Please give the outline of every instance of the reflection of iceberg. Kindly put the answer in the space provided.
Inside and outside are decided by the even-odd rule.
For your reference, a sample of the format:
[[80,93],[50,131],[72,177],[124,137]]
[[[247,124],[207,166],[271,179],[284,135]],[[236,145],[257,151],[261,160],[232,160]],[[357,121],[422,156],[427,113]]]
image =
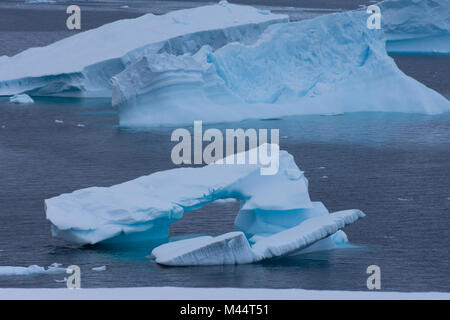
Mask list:
[[120,108],[120,123],[127,126],[166,125],[191,123],[198,118],[206,122],[237,121],[248,118],[267,118],[305,114],[320,114],[367,111],[404,112],[434,114],[450,111],[450,103],[442,96],[401,72],[393,61],[386,53],[384,36],[382,30],[369,30],[366,26],[367,13],[363,12],[350,12],[322,16],[312,20],[290,23],[275,24],[267,28],[255,44],[232,43],[215,50],[205,46],[194,55],[175,56],[166,53],[146,55],[113,78],[113,104]]
[[386,0],[379,4],[381,9],[383,30],[385,31],[387,39],[387,50],[391,53],[414,53],[437,54],[450,54],[450,1],[446,0]]
[[11,95],[25,92],[31,95],[77,96],[88,97],[111,97],[110,78],[121,71],[129,64],[144,54],[166,52],[177,54],[196,51],[203,45],[207,44],[217,48],[231,41],[251,42],[270,24],[289,20],[285,15],[268,14],[251,7],[234,5],[221,2],[220,4],[170,12],[164,15],[147,14],[135,19],[120,20],[95,29],[86,31],[44,47],[28,49],[12,57],[0,56],[0,95]]
[[[219,199],[237,198],[243,202],[235,223],[239,231],[215,238],[203,237],[168,244],[154,252],[159,262],[169,264],[194,263],[194,258],[180,258],[178,249],[187,250],[197,257],[205,252],[211,251],[210,263],[218,263],[221,254],[210,248],[223,248],[230,245],[229,256],[223,263],[249,262],[282,255],[294,253],[313,244],[321,244],[320,249],[328,249],[347,240],[345,234],[338,230],[364,216],[359,210],[351,210],[330,214],[321,202],[311,202],[308,192],[308,181],[296,165],[292,156],[284,151],[280,151],[279,171],[274,175],[261,175],[261,165],[220,164],[216,163],[200,168],[180,168],[159,172],[107,188],[93,187],[62,195],[45,201],[47,218],[51,221],[53,234],[66,240],[82,244],[94,244],[99,242],[116,243],[147,241],[154,239],[167,239],[169,225],[182,217],[184,212],[192,211]],[[266,148],[271,145],[263,145],[258,148]],[[248,159],[248,152],[243,155]]]

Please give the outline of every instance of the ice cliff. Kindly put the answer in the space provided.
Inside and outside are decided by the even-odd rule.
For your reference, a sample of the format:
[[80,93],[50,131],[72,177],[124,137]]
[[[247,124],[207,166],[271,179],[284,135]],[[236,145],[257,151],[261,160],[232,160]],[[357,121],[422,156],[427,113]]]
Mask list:
[[195,52],[203,45],[207,44],[217,48],[235,40],[250,44],[270,24],[289,21],[287,16],[268,13],[251,7],[229,4],[222,0],[219,4],[171,12],[164,15],[147,14],[139,18],[122,20],[107,24],[95,29],[89,30],[59,41],[45,47],[31,48],[12,57],[0,56],[0,95],[13,95],[19,93],[27,93],[31,95],[38,95],[96,97],[111,97],[110,78],[115,75],[144,54],[165,52],[178,55],[188,52]]
[[[180,168],[159,172],[110,187],[93,187],[58,196],[45,201],[47,219],[51,221],[53,235],[75,243],[84,244],[106,243],[117,244],[158,239],[167,239],[170,224],[181,218],[185,212],[193,211],[208,203],[221,199],[235,198],[241,201],[241,207],[235,222],[237,231],[217,237],[202,237],[167,244],[156,249],[153,253],[159,263],[172,265],[237,263],[252,262],[277,256],[293,254],[314,244],[322,249],[330,249],[348,240],[340,229],[365,215],[358,210],[351,210],[330,214],[321,202],[311,202],[308,192],[308,181],[289,153],[281,150],[279,160],[279,169],[277,174],[269,176],[260,174],[261,164],[229,164],[217,162],[200,168]],[[219,248],[206,258],[199,258],[206,252],[211,252],[212,248]],[[273,148],[273,145],[264,145],[259,147]],[[249,155],[247,151],[243,156],[248,159]]]
[[166,53],[146,55],[113,78],[113,102],[120,110],[120,124],[127,126],[149,126],[183,124],[199,119],[205,122],[237,121],[247,118],[267,118],[293,115],[372,111],[437,114],[450,111],[450,102],[442,96],[401,72],[386,52],[383,30],[371,30],[366,27],[367,13],[360,11],[327,15],[301,22],[276,24],[269,26],[254,44],[231,43],[215,50],[206,45],[194,54],[174,55]]
[[450,1],[446,0],[387,0],[377,4],[380,6],[382,18],[382,27],[386,34],[387,40],[387,50],[392,53],[437,54],[450,54]]

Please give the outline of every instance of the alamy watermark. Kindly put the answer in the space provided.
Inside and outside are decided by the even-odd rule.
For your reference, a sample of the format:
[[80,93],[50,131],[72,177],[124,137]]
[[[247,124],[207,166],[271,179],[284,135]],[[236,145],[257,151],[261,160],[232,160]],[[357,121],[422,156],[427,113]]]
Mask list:
[[66,273],[71,274],[67,279],[66,284],[68,289],[77,289],[81,288],[81,270],[79,266],[75,265],[71,265],[66,269]]
[[[203,133],[203,126],[202,121],[194,121],[193,138],[190,131],[183,128],[179,128],[173,131],[170,140],[180,142],[173,147],[171,154],[172,162],[177,165],[186,164],[246,164],[261,165],[260,171],[261,175],[273,175],[277,173],[279,168],[279,129],[270,129],[270,143],[268,140],[268,129],[246,129],[225,129],[225,145],[223,134],[221,130],[214,128],[207,129]],[[247,141],[249,148],[245,153]],[[204,142],[208,142],[207,146],[203,147]]]
[[376,5],[371,5],[367,7],[366,13],[371,15],[367,18],[366,24],[368,29],[381,29],[381,9]]
[[371,290],[380,290],[381,288],[381,270],[379,266],[375,265],[371,265],[367,267],[366,273],[371,275],[367,278],[366,284],[368,289]]

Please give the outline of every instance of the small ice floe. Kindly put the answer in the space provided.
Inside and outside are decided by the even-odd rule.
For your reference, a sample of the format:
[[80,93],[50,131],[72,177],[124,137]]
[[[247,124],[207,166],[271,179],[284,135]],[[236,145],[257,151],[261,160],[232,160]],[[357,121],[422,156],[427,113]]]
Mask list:
[[127,9],[130,7],[127,5],[123,5],[119,7],[122,9]]
[[411,201],[414,199],[410,198],[403,198],[399,197],[398,199],[397,197],[397,200],[402,201]]
[[108,268],[105,266],[99,266],[101,267],[95,267],[91,269],[94,271],[104,271]]
[[1,128],[4,129],[6,128],[6,125],[1,125]]
[[0,276],[24,276],[40,274],[55,274],[66,273],[66,268],[62,268],[49,266],[48,269],[37,265],[32,265],[28,267],[12,266],[0,266]]
[[76,124],[78,125],[76,126],[81,128],[86,126],[86,125],[79,123],[81,124]]
[[29,95],[25,94],[18,94],[13,96],[8,100],[12,103],[21,104],[30,104],[34,103],[34,101]]
[[328,179],[328,176],[324,175],[326,176],[322,176],[321,179]]
[[53,121],[57,124],[62,124],[65,122],[62,120],[55,119],[57,120]]

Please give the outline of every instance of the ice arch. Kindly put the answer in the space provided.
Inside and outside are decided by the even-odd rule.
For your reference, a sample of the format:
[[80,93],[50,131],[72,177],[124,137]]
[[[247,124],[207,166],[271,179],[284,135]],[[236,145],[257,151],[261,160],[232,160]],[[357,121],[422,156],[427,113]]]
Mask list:
[[[311,202],[308,192],[308,180],[296,165],[292,155],[285,151],[279,151],[279,172],[273,176],[261,175],[261,164],[212,164],[199,168],[181,168],[158,172],[110,187],[93,187],[45,200],[47,218],[52,224],[52,235],[80,244],[93,244],[101,242],[118,243],[167,238],[170,224],[182,217],[183,213],[195,210],[206,204],[220,199],[233,198],[240,199],[242,204],[235,222],[238,233],[224,235],[227,245],[231,242],[235,244],[242,243],[252,250],[246,253],[254,258],[241,260],[237,258],[222,260],[220,253],[213,263],[208,260],[208,264],[249,262],[286,254],[290,254],[328,237],[328,246],[336,242],[347,240],[344,233],[335,233],[347,224],[351,223],[364,216],[360,210],[351,210],[330,214],[321,202]],[[173,248],[180,244],[190,252],[198,247],[199,243],[192,239],[187,242],[165,244],[166,250],[159,248],[154,253],[159,263],[174,265],[183,264],[195,264],[195,254],[188,254],[191,258],[176,259],[172,256],[158,255],[163,252],[173,252]],[[209,246],[218,240],[207,236],[208,241],[200,243]],[[250,155],[246,151],[245,160]],[[269,148],[265,145],[259,147]],[[276,243],[276,247],[270,247]]]

